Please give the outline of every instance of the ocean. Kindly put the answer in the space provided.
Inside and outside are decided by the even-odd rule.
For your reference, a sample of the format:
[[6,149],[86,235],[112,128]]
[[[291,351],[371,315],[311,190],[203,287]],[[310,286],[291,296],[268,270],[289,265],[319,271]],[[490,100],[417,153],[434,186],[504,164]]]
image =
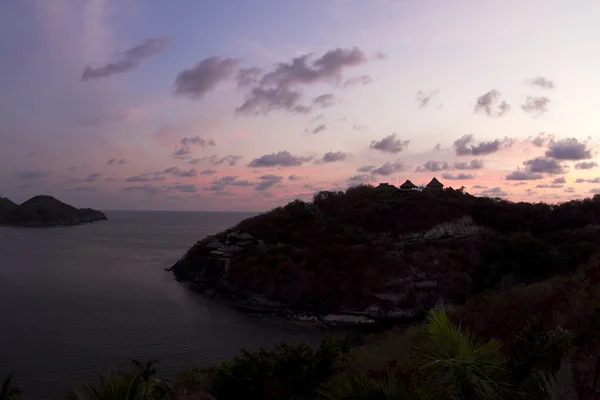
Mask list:
[[51,399],[64,398],[67,391],[83,381],[96,381],[99,372],[115,367],[129,367],[132,359],[144,360],[157,359],[160,373],[169,376],[188,365],[209,366],[238,354],[241,348],[253,349],[273,347],[279,340],[318,342],[322,334],[315,329],[296,326],[255,315],[244,314],[194,292],[186,285],[175,281],[171,273],[164,270],[178,260],[197,240],[232,226],[254,213],[106,211],[109,220],[82,226],[47,228],[26,228],[0,227],[0,379],[10,371],[16,371],[15,379],[21,388],[25,399]]

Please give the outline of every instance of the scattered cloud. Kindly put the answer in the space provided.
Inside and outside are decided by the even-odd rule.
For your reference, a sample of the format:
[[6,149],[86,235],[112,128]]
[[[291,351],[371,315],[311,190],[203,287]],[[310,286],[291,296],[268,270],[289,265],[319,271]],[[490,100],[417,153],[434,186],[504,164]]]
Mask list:
[[563,188],[563,185],[561,184],[540,184],[536,185],[536,188]]
[[536,158],[524,161],[523,163],[530,172],[537,173],[559,174],[563,174],[567,172],[567,167],[555,159],[547,157],[536,157]]
[[303,93],[302,86],[325,82],[339,83],[342,78],[343,71],[347,68],[365,64],[368,60],[365,54],[357,47],[349,49],[338,48],[327,52],[316,60],[312,60],[312,54],[307,54],[296,57],[290,61],[276,64],[273,69],[263,74],[260,78],[257,76],[254,84],[248,87],[249,91],[245,95],[243,103],[236,109],[237,113],[249,115],[266,114],[275,110],[279,110],[299,114],[307,114],[311,108],[302,104]]
[[353,130],[357,131],[361,131],[366,129],[366,127],[362,125],[358,124],[354,124],[353,126]]
[[542,174],[529,171],[525,170],[525,171],[521,170],[517,170],[512,172],[505,177],[506,180],[514,180],[518,181],[531,180],[537,180],[545,178]]
[[550,99],[544,96],[538,97],[528,95],[526,98],[525,103],[521,105],[521,109],[525,112],[535,114],[538,116],[548,111],[548,104],[550,103]]
[[544,78],[546,77],[540,76],[536,76],[536,77],[527,81],[530,85],[535,86],[537,86],[544,89],[551,89],[555,88],[555,84],[554,81]]
[[592,169],[598,167],[598,163],[593,161],[585,161],[577,163],[574,165],[575,169]]
[[388,153],[396,154],[406,149],[410,142],[410,140],[404,140],[398,139],[396,132],[389,135],[378,141],[371,141],[369,148]]
[[315,106],[322,108],[328,108],[333,106],[336,102],[336,98],[334,94],[332,93],[326,93],[328,94],[323,94],[313,98],[312,104]]
[[435,161],[431,160],[426,162],[421,166],[418,166],[416,169],[417,172],[422,172],[426,171],[433,172],[442,171],[451,169],[451,165],[447,162]]
[[246,67],[244,68],[240,68],[235,75],[235,79],[237,83],[238,88],[248,88],[253,86],[257,84],[260,78],[263,73],[262,69],[258,67]]
[[108,165],[112,165],[116,164],[119,165],[123,165],[127,163],[127,160],[123,159],[120,159],[112,158],[108,160],[106,164]]
[[196,169],[184,170],[183,170],[178,167],[168,167],[170,168],[166,168],[163,172],[165,174],[170,174],[174,176],[181,177],[194,177],[198,174],[197,173]]
[[39,180],[50,176],[51,172],[50,170],[23,170],[16,173],[18,179],[23,180]]
[[255,189],[261,191],[267,190],[268,189],[280,183],[283,179],[283,177],[269,174],[270,175],[264,175],[258,178],[261,181],[256,185]]
[[216,173],[218,171],[210,169],[206,169],[202,171],[201,170],[200,175],[212,175]]
[[574,193],[576,191],[575,188],[571,187],[567,187],[569,188],[564,189],[564,192],[570,193]]
[[565,177],[557,177],[559,178],[555,178],[552,182],[554,184],[565,184],[566,182],[566,181]]
[[173,154],[174,157],[183,157],[188,155],[192,153],[196,147],[203,148],[212,147],[216,146],[216,142],[212,139],[205,139],[198,136],[192,137],[183,137],[180,141],[180,145],[176,146],[175,150]]
[[502,189],[503,188],[498,187],[494,187],[489,189],[483,190],[480,194],[488,196],[501,197],[505,197],[509,195],[510,194]]
[[234,192],[233,192],[229,190],[217,190],[219,191],[214,191],[214,193],[212,194],[219,196],[233,196],[235,195]]
[[369,174],[358,174],[350,177],[349,177],[347,181],[351,184],[365,183],[371,181],[373,177]]
[[146,172],[141,174],[127,178],[125,181],[128,182],[148,182],[161,181],[166,179],[163,172]]
[[427,106],[430,102],[431,100],[439,91],[437,89],[435,90],[427,92],[422,90],[418,91],[415,96],[415,101],[419,104],[419,108],[423,108]]
[[445,179],[452,180],[467,180],[474,179],[475,176],[473,174],[463,173],[453,174],[449,173],[445,173],[441,176]]
[[342,87],[347,88],[353,86],[363,86],[372,83],[373,79],[368,75],[363,75],[359,76],[351,77],[347,79],[342,83]]
[[587,179],[586,182],[589,183],[600,183],[600,177],[597,177],[593,179]]
[[396,160],[395,162],[387,162],[378,168],[374,169],[371,173],[378,175],[382,175],[386,176],[394,173],[404,171],[410,167],[406,165],[400,160]]
[[311,131],[312,134],[316,134],[326,130],[327,127],[326,124],[322,124],[318,126]]
[[168,186],[168,190],[169,189],[176,191],[187,193],[194,193],[198,191],[198,190],[195,184],[178,184],[174,185]]
[[552,158],[563,160],[581,160],[593,158],[592,150],[588,148],[585,142],[580,142],[574,138],[568,138],[557,141],[551,141],[545,155]]
[[298,181],[306,179],[306,176],[292,175],[291,175],[287,178],[291,181]]
[[102,177],[102,173],[94,173],[90,174],[82,181],[87,182],[93,182],[98,180]]
[[462,156],[465,155],[473,155],[477,156],[490,154],[498,151],[503,148],[510,148],[514,143],[514,139],[510,139],[506,137],[503,139],[496,139],[491,141],[476,143],[472,134],[466,134],[454,142],[453,146],[456,155]]
[[583,178],[577,178],[575,181],[575,183],[584,183],[585,181],[585,179]]
[[590,190],[589,193],[596,194],[600,194],[600,188],[594,188]]
[[454,163],[454,167],[455,169],[464,170],[473,170],[482,169],[484,166],[483,160],[479,159],[475,159],[468,162],[458,162]]
[[351,154],[339,151],[335,152],[330,151],[326,153],[325,153],[323,157],[320,161],[324,163],[328,163],[346,160],[350,155]]
[[81,79],[83,81],[108,77],[112,75],[119,74],[132,70],[138,67],[142,60],[149,57],[163,52],[169,45],[170,39],[164,35],[146,40],[141,44],[127,50],[115,53],[115,61],[107,63],[104,66],[95,68],[90,66],[85,66]]
[[368,172],[372,172],[376,167],[377,166],[369,165],[365,165],[358,168],[357,167],[357,172],[365,173]]
[[194,100],[200,99],[207,93],[216,89],[219,83],[229,80],[233,77],[242,60],[227,57],[213,56],[204,59],[196,64],[191,68],[183,70],[177,74],[175,82],[175,94],[185,96]]
[[230,166],[235,166],[238,162],[243,156],[230,155],[220,158],[216,155],[211,155],[213,156],[208,156],[200,158],[194,158],[187,162],[190,164],[197,164],[203,161],[207,161],[214,165],[220,165],[226,162]]
[[278,151],[280,152],[264,155],[253,160],[246,166],[251,167],[258,168],[265,167],[285,167],[298,166],[304,163],[312,160],[312,157],[304,157],[294,156],[287,151]]
[[510,105],[504,101],[499,102],[500,97],[501,93],[494,89],[488,92],[487,92],[480,96],[476,100],[476,104],[474,108],[474,112],[478,113],[482,112],[491,117],[500,117],[506,114],[510,109]]
[[480,192],[479,194],[484,196],[497,197],[505,197],[510,195],[509,193],[505,191],[500,187],[492,187],[494,188],[487,189]]
[[487,189],[488,187],[483,185],[477,184],[472,186],[474,187],[472,188],[479,189]]
[[554,140],[554,136],[552,135],[547,134],[543,132],[540,132],[537,136],[533,137],[529,137],[528,141],[529,139],[535,147],[544,147],[549,143]]
[[156,194],[165,192],[165,188],[149,184],[145,184],[147,185],[126,187],[122,189],[122,191],[127,192],[140,192],[144,193],[148,195],[156,195]]

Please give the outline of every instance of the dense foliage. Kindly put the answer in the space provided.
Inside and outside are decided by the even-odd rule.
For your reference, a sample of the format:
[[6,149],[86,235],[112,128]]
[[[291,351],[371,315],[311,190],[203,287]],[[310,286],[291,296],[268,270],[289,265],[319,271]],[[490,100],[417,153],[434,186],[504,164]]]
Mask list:
[[[196,399],[236,400],[241,399],[276,400],[326,399],[331,400],[364,399],[399,400],[403,399],[492,400],[516,399],[537,400],[561,398],[573,384],[572,380],[560,381],[558,374],[572,350],[572,335],[559,328],[548,331],[535,318],[517,334],[518,344],[505,348],[500,341],[493,339],[484,341],[469,331],[451,323],[443,309],[429,311],[426,328],[427,332],[414,349],[416,356],[410,363],[408,371],[402,376],[391,373],[385,377],[376,377],[355,369],[343,340],[327,338],[316,350],[305,344],[282,343],[272,350],[243,351],[241,355],[216,367],[204,369],[193,368],[181,372],[174,383],[157,377],[152,362],[136,363],[136,368],[129,372],[113,371],[107,375],[101,375],[98,385],[86,384],[69,394],[69,400],[123,400]],[[2,399],[20,400],[19,391],[12,387]]]
[[[557,205],[541,203],[515,203],[496,198],[476,197],[461,190],[446,189],[440,192],[406,192],[383,190],[369,186],[357,186],[342,192],[318,192],[311,202],[295,201],[258,216],[243,221],[232,230],[249,233],[271,245],[266,252],[247,251],[233,258],[227,280],[241,292],[252,292],[302,308],[327,311],[349,308],[361,309],[377,301],[375,294],[392,290],[389,283],[414,275],[415,270],[426,278],[439,281],[444,298],[463,301],[468,295],[508,284],[537,282],[558,273],[571,271],[598,251],[595,245],[600,239],[600,195]],[[451,225],[466,218],[481,231],[447,234],[430,240],[424,233],[441,224]],[[193,252],[202,250],[197,246],[186,255],[200,270],[204,266],[200,257]]]
[[19,205],[18,205],[6,198],[0,197],[0,224],[13,225],[31,225],[36,226],[59,225],[67,225],[78,224],[100,220],[105,220],[106,216],[102,212],[88,208],[82,209],[78,209],[72,206],[66,204],[50,196],[41,195],[35,196]]

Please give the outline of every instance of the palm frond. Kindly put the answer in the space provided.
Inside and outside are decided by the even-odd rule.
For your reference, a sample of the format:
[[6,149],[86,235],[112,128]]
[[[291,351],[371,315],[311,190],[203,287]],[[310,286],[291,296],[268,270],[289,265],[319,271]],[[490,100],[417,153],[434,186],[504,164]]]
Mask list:
[[337,375],[330,379],[318,392],[320,398],[328,400],[413,400],[416,399],[410,395],[398,382],[392,379],[381,381],[374,380],[363,375]]
[[500,400],[504,388],[500,382],[504,372],[501,354],[501,345],[499,341],[495,340],[484,342],[472,333],[452,324],[444,310],[440,309],[432,310],[428,313],[428,335],[418,346],[416,363],[421,375],[419,381],[420,391],[424,396],[433,398],[482,399]]

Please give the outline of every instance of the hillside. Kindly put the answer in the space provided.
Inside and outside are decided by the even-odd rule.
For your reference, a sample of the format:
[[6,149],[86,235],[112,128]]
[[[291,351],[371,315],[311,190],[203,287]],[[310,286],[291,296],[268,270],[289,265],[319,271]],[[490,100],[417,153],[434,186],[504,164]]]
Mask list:
[[420,318],[428,308],[439,302],[460,303],[473,294],[489,289],[509,288],[519,283],[533,283],[572,270],[598,252],[596,244],[600,239],[600,196],[556,205],[508,202],[500,199],[476,197],[459,190],[447,189],[439,193],[425,192],[404,193],[360,185],[344,192],[320,192],[309,202],[295,201],[256,217],[245,220],[231,229],[196,243],[172,269],[177,279],[193,283],[197,288],[215,293],[225,293],[239,304],[261,308],[304,310],[317,313],[342,312],[382,319]]
[[38,195],[18,205],[6,198],[0,198],[0,225],[27,226],[45,226],[68,225],[75,225],[94,222],[108,219],[102,212],[88,208],[78,209],[62,202],[50,196]]

